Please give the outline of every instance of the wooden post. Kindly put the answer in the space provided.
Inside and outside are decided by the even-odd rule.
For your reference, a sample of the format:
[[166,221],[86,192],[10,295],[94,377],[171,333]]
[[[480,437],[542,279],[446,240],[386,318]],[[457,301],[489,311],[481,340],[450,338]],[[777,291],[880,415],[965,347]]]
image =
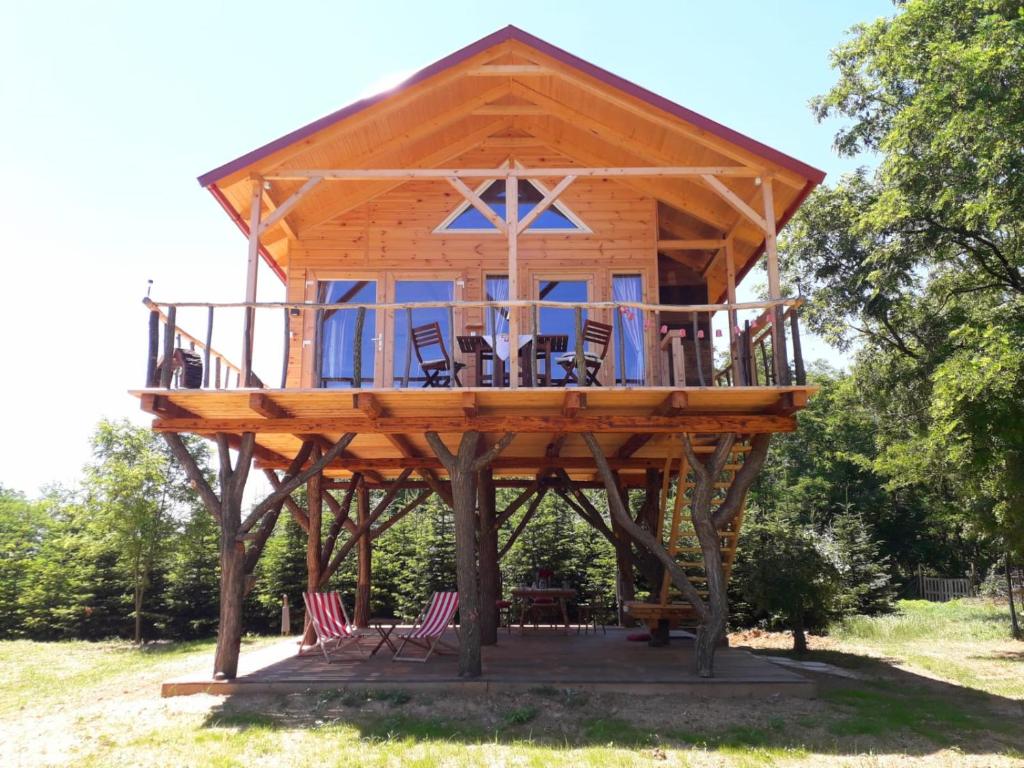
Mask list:
[[[509,301],[514,302],[519,300],[518,269],[518,178],[510,175],[506,180],[506,221],[508,244],[508,265]],[[519,327],[519,314],[517,309],[509,307],[509,375],[510,387],[514,389],[519,387],[519,347],[518,343]]]
[[176,322],[176,306],[170,305],[167,310],[167,315],[163,338],[163,357],[160,370],[160,380],[159,385],[163,388],[170,388],[172,380],[174,345]]
[[698,313],[695,311],[691,313],[692,342],[695,355],[695,359],[698,376],[699,386],[705,386],[705,379],[703,371],[702,353],[700,347],[698,335],[699,329]]
[[[726,316],[729,327],[730,351],[730,357],[732,365],[732,373],[731,380],[734,386],[740,386],[748,383],[742,370],[741,357],[739,349],[739,341],[737,337],[738,319],[736,311],[731,305]],[[734,244],[734,239],[730,236],[725,241],[724,250],[727,284],[727,302],[732,305],[736,304],[736,278]]]
[[287,594],[282,594],[281,627],[281,636],[289,636],[291,631],[290,610]]
[[585,351],[584,344],[585,346],[582,315],[582,307],[576,306],[574,310],[575,334],[575,356],[577,371],[577,384],[581,387],[587,386],[588,377],[587,373]]
[[353,363],[352,388],[361,388],[362,384],[362,338],[365,321],[366,307],[359,307],[357,310],[354,330],[353,349]]
[[456,561],[460,624],[459,677],[479,677],[482,669],[481,661],[480,607],[476,547],[476,489],[477,473],[489,465],[498,454],[513,441],[514,433],[507,433],[483,455],[477,456],[481,433],[471,430],[462,434],[457,454],[452,454],[436,432],[427,432],[425,437],[432,450],[448,471],[451,482],[455,528]]
[[[633,569],[633,559],[630,538],[614,516],[610,516],[610,520],[615,542],[614,548],[616,557],[618,609],[618,621],[620,626],[629,626],[634,622],[625,610],[625,603],[635,600],[635,579]],[[618,491],[627,509],[629,504],[628,490],[619,484]]]
[[160,316],[158,311],[154,308],[150,312],[148,324],[148,337],[149,341],[147,359],[146,387],[151,388],[159,385],[160,377],[157,371],[159,352],[159,328]]
[[[762,192],[764,208],[764,217],[766,226],[765,249],[767,260],[769,299],[774,300],[782,298],[777,249],[776,218],[774,209],[773,186],[771,177],[765,177],[762,184]],[[772,310],[772,365],[774,372],[774,382],[776,386],[784,386],[789,384],[789,372],[786,354],[785,330],[783,320],[783,307],[777,304]]]
[[[252,178],[251,183],[249,235],[245,302],[250,305],[256,303],[259,253],[259,230],[263,181],[258,178]],[[254,340],[255,310],[254,306],[247,306],[244,315],[242,364],[242,379],[245,387],[252,386],[252,361]]]
[[[365,628],[369,625],[372,572],[372,541],[368,532],[359,538],[357,549],[357,558],[358,564],[354,620],[357,627]],[[357,525],[361,528],[367,525],[370,515],[370,491],[362,482],[357,489]]]
[[413,343],[413,321],[412,308],[407,308],[405,313],[406,317],[407,345],[406,345],[402,383],[402,388],[408,388],[410,379],[411,366]]
[[[290,317],[291,310],[287,307],[283,309],[284,328],[282,364],[281,383],[281,389],[285,389],[287,384],[287,378],[289,363],[291,333],[290,330]],[[211,326],[212,324],[212,306],[211,308]]]
[[481,643],[485,645],[492,645],[497,643],[498,612],[496,604],[500,596],[499,584],[498,532],[495,524],[496,514],[496,492],[493,480],[493,474],[490,468],[485,468],[480,471],[478,478],[478,507],[479,513],[478,556],[481,610],[480,621]]
[[802,356],[802,350],[799,329],[798,309],[794,307],[790,315],[791,337],[792,342],[796,384],[802,386],[806,384],[806,373]]
[[322,386],[323,370],[323,342],[324,316],[324,310],[320,308],[315,311],[314,330],[314,348],[313,371],[313,387],[318,388]]
[[[628,379],[626,369],[625,342],[625,336],[622,317],[621,307],[614,305],[613,310],[614,321],[617,335],[615,342],[616,353],[622,378],[622,382],[625,387],[628,383]],[[617,383],[613,374],[613,385]]]
[[214,308],[212,305],[208,307],[208,320],[205,340],[204,359],[203,373],[204,373],[203,387],[208,389],[210,384],[210,363],[212,340],[214,317]]
[[[320,578],[322,566],[321,558],[322,514],[323,504],[322,473],[315,473],[307,482],[307,516],[308,522],[306,559],[307,569],[307,592],[317,592],[320,588]],[[303,643],[309,645],[315,642],[315,634],[308,615],[307,614]],[[312,458],[314,462],[321,457],[319,448],[314,448]]]

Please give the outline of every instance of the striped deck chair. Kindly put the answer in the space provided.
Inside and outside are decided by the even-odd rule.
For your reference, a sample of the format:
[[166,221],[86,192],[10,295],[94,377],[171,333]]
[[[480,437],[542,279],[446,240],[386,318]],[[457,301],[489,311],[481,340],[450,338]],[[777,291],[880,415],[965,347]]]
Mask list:
[[367,636],[350,623],[338,591],[325,593],[304,593],[304,602],[317,637],[317,644],[330,664],[331,659],[330,653],[352,646],[357,646],[360,639]]
[[[441,639],[449,625],[456,629],[456,637],[458,637],[458,631],[454,623],[454,617],[458,607],[458,592],[435,592],[426,608],[417,618],[411,630],[399,636],[402,641],[392,660],[426,662],[433,652],[444,653],[443,648],[454,654],[458,650]],[[403,650],[408,643],[426,651],[424,656],[402,656]]]

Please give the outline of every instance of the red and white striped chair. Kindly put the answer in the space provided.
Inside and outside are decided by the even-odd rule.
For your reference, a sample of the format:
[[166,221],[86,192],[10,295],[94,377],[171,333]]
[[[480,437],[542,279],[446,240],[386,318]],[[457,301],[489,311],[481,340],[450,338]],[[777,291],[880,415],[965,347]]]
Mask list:
[[[399,636],[402,641],[392,660],[424,662],[435,652],[442,654],[446,652],[456,653],[458,649],[441,639],[449,625],[455,630],[458,639],[458,632],[454,619],[458,606],[458,592],[435,592],[426,608],[417,618],[411,630]],[[427,651],[424,656],[401,656],[407,643]]]
[[317,638],[317,645],[322,651],[329,664],[332,660],[328,648],[332,644],[331,652],[336,652],[343,648],[358,646],[359,640],[368,636],[351,624],[338,592],[329,592],[325,593],[304,593],[303,597],[308,615],[313,625]]

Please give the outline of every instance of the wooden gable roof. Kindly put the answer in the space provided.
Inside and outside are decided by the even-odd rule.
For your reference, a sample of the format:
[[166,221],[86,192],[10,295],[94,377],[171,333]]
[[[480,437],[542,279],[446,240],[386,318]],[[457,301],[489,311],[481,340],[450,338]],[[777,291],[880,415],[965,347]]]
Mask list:
[[[392,90],[354,103],[200,176],[199,183],[210,190],[243,231],[247,233],[252,178],[280,175],[296,169],[441,167],[494,137],[539,140],[581,166],[701,166],[744,165],[773,178],[777,227],[781,227],[824,176],[821,171],[601,69],[511,25],[484,38],[419,71]],[[644,178],[616,179],[659,201],[659,232],[666,254],[704,272],[715,289],[724,284],[724,266],[713,259],[714,250],[678,252],[671,247],[672,240],[735,238],[739,277],[749,269],[763,250],[763,233],[697,178]],[[262,237],[262,255],[282,279],[287,269],[287,242],[404,183],[396,180],[369,180],[319,185]],[[301,187],[301,181],[277,180],[263,194],[264,214]],[[729,189],[744,201],[760,200],[755,178],[725,178]]]

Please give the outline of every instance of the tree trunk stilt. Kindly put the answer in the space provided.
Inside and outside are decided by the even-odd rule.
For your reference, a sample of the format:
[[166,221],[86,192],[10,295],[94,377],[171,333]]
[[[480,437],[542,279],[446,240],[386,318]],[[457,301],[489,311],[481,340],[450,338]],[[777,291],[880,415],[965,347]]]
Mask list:
[[498,618],[497,601],[499,597],[499,563],[497,530],[495,526],[496,508],[495,490],[492,473],[489,468],[485,468],[478,474],[478,504],[479,516],[478,549],[479,575],[481,611],[480,616],[481,644],[486,645],[495,645],[498,639]]
[[479,677],[482,671],[481,652],[480,602],[476,548],[477,519],[476,514],[477,473],[489,466],[492,460],[513,441],[514,433],[508,433],[482,455],[477,455],[481,433],[471,430],[462,435],[457,453],[453,455],[437,434],[432,432],[425,435],[427,441],[448,472],[451,482],[455,527],[456,559],[460,625],[459,677]]
[[[360,538],[357,545],[357,580],[354,622],[357,627],[365,628],[369,627],[372,573],[372,542],[368,530]],[[370,516],[370,491],[361,484],[357,490],[357,524],[361,527],[366,526]]]

